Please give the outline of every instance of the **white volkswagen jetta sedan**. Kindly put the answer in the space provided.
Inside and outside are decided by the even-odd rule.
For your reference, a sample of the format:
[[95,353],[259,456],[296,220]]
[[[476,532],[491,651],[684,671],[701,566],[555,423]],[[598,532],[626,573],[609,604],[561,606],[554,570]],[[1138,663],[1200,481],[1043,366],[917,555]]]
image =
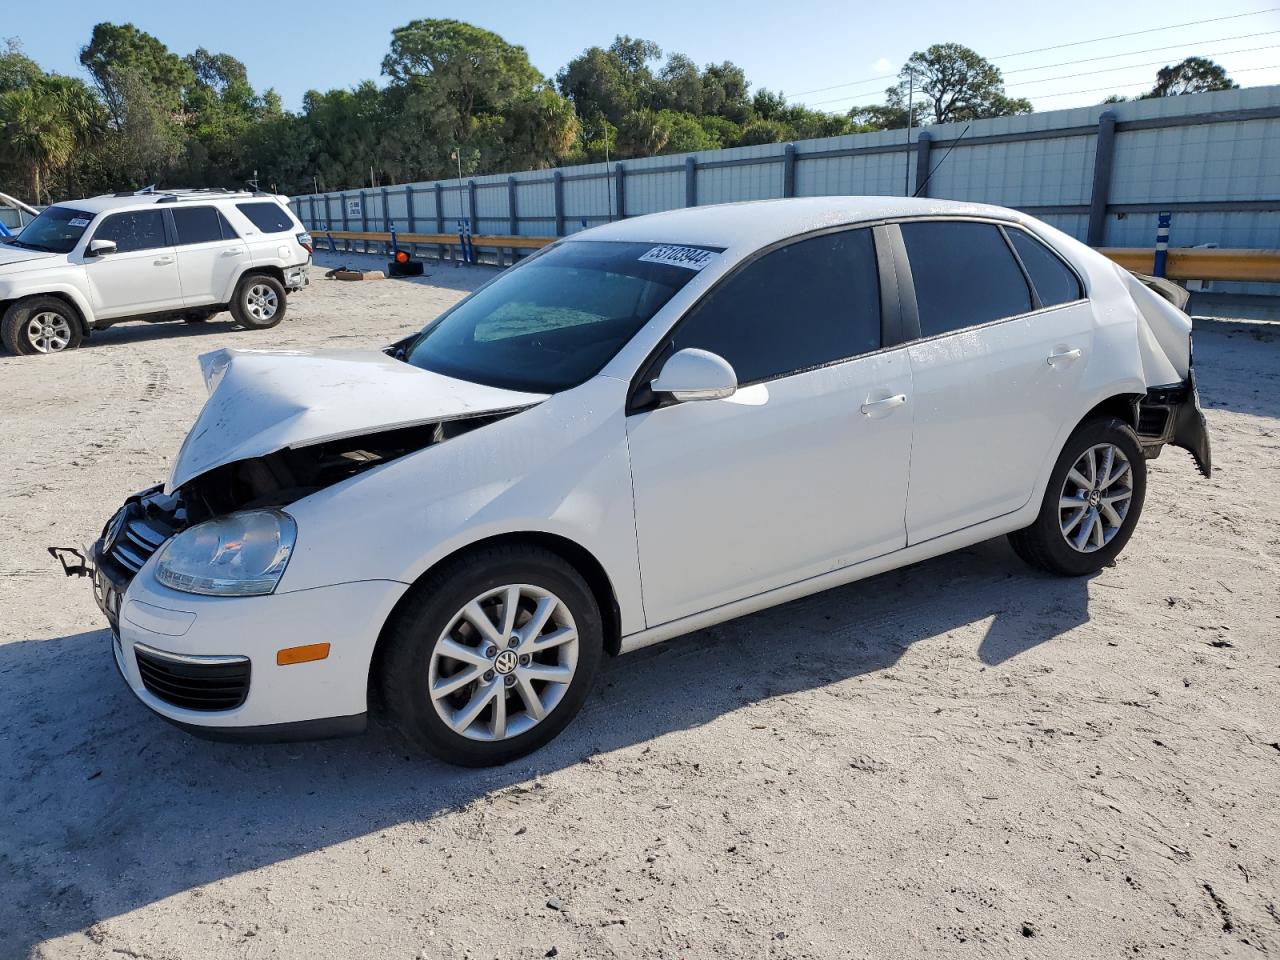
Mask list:
[[1090,575],[1114,559],[1132,533],[1143,505],[1146,461],[1168,443],[1189,449],[1207,476],[1210,453],[1192,371],[1189,317],[1097,253],[1047,225],[1008,209],[931,200],[814,198],[686,209],[614,223],[563,239],[496,278],[413,336],[381,352],[219,351],[201,358],[210,396],[162,485],[132,496],[106,525],[90,556],[96,595],[112,627],[115,661],[134,694],[156,713],[194,733],[227,738],[280,739],[359,732],[376,691],[390,720],[412,742],[455,764],[504,763],[555,737],[581,707],[602,658],[1007,533],[1027,562],[1064,575]]

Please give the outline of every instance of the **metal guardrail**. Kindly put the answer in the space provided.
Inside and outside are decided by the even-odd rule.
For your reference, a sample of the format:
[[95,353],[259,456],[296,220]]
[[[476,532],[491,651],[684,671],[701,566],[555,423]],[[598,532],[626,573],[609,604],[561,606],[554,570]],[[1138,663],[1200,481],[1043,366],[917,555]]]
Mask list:
[[[1223,249],[1169,248],[1164,274],[1170,280],[1207,280],[1280,283],[1280,250],[1256,249]],[[1155,251],[1144,248],[1102,248],[1098,250],[1124,268],[1152,275],[1155,265]]]
[[[1165,276],[1172,280],[1205,280],[1280,283],[1280,250],[1256,249],[1226,249],[1170,248],[1167,253]],[[496,235],[476,235],[469,238],[475,247],[500,250],[538,249],[556,241],[555,237]],[[1099,252],[1126,269],[1147,274],[1154,272],[1155,250],[1143,248],[1099,248]],[[316,238],[386,244],[393,242],[391,232],[310,229]],[[443,247],[459,246],[458,234],[396,232],[395,239],[402,245],[433,245]]]

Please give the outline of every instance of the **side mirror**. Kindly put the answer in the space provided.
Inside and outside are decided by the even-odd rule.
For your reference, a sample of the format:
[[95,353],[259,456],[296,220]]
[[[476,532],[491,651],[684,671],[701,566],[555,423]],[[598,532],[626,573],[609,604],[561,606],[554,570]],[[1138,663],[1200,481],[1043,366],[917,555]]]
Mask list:
[[87,255],[97,257],[113,254],[117,252],[117,243],[111,240],[95,239],[90,242],[87,249]]
[[669,394],[679,402],[722,399],[732,396],[736,392],[738,385],[736,374],[730,364],[720,356],[700,349],[688,348],[677,352],[666,361],[657,377],[649,385],[654,392]]

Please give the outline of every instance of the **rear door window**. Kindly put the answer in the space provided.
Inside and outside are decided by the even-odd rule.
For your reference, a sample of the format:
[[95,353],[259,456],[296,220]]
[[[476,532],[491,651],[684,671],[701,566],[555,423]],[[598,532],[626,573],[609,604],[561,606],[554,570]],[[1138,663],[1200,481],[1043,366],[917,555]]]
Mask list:
[[801,240],[765,254],[719,285],[675,331],[673,349],[698,348],[717,354],[730,362],[741,385],[768,380],[878,350],[881,345],[880,291],[872,230],[854,229]]
[[1042,242],[1022,230],[1010,228],[1005,230],[1025,268],[1039,297],[1041,306],[1046,307],[1078,300],[1083,296],[1078,278],[1070,268]]
[[105,219],[94,235],[94,240],[111,240],[117,244],[117,251],[121,253],[159,248],[168,246],[162,212],[158,210],[141,210],[114,214]]
[[910,263],[915,289],[922,337],[934,336],[1029,312],[1032,308],[1031,294],[1023,273],[998,227],[994,224],[962,221],[903,222],[900,227]]
[[212,205],[198,207],[175,207],[172,211],[177,232],[177,244],[186,245],[220,241],[225,239],[222,229],[219,212]]
[[240,203],[235,207],[243,214],[260,230],[264,233],[281,233],[293,230],[294,226],[288,215],[279,204],[270,201]]

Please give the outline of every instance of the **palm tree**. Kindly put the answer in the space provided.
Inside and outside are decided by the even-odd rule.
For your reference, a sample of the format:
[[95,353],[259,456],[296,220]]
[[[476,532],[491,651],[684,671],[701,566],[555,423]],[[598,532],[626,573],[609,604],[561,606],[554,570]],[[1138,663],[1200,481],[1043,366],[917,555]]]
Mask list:
[[70,159],[74,145],[74,134],[55,96],[40,85],[10,91],[0,95],[0,130],[4,131],[0,150],[12,166],[29,169],[33,197],[36,204],[41,203],[45,192],[44,185],[47,172],[62,166]]

